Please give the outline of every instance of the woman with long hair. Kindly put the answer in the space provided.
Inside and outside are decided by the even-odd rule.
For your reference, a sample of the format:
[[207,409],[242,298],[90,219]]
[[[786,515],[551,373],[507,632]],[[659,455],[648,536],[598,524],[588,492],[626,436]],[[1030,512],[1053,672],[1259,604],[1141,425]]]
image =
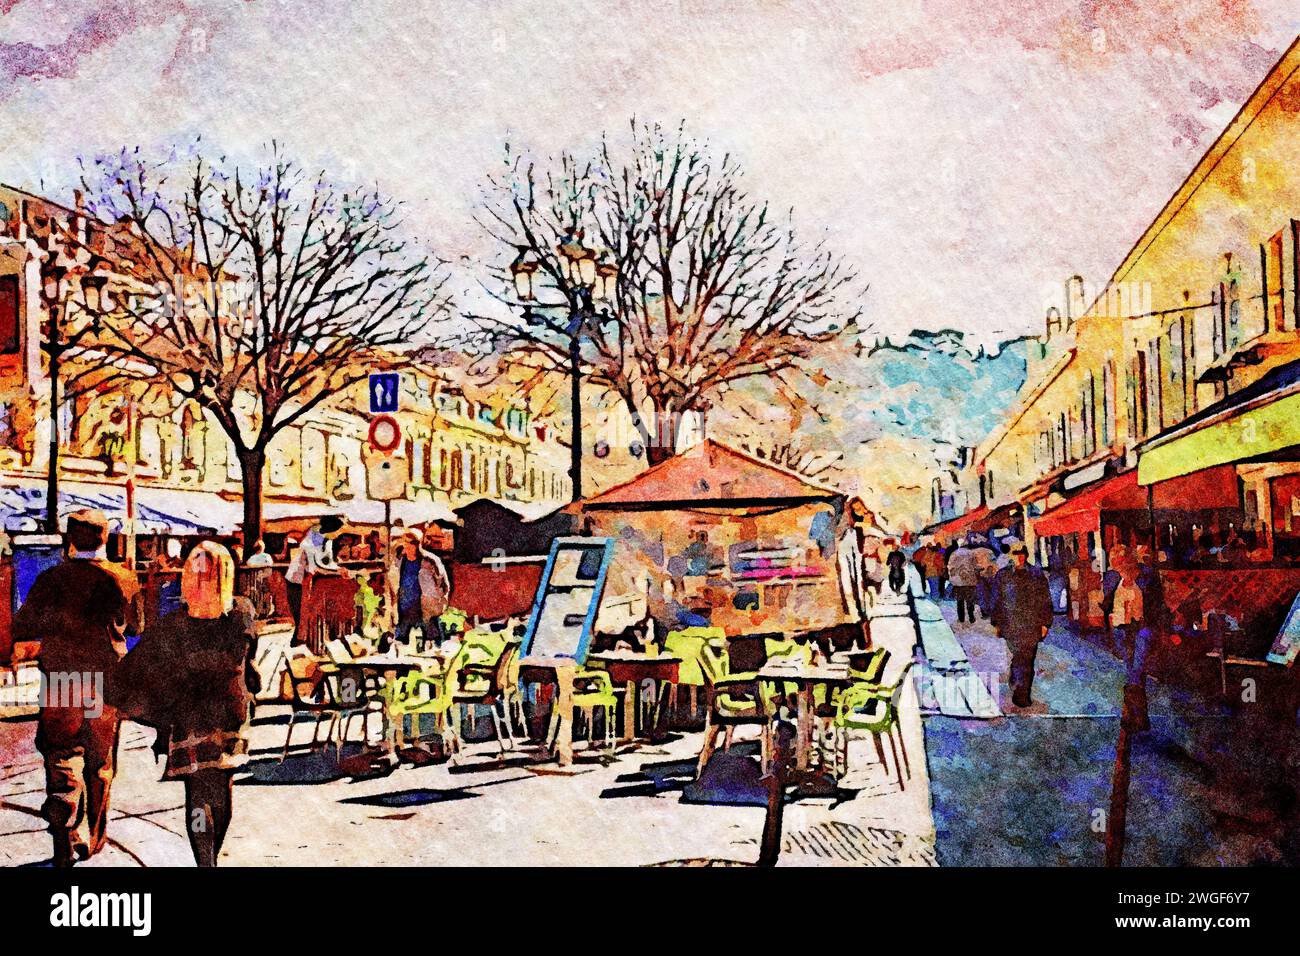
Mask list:
[[150,711],[161,716],[159,738],[167,741],[166,778],[184,780],[186,799],[186,827],[196,863],[201,867],[215,867],[232,815],[233,773],[248,760],[248,730],[253,699],[261,684],[253,663],[255,638],[253,606],[246,598],[234,596],[235,565],[228,550],[211,541],[199,544],[186,558],[181,574],[182,608],[161,619],[124,661],[133,692],[151,697]]

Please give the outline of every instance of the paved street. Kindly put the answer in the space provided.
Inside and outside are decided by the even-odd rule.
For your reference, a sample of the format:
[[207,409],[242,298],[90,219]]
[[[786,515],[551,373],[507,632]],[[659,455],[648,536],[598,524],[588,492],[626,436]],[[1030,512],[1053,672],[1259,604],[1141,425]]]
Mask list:
[[[340,776],[332,755],[295,751],[283,766],[278,761],[287,719],[282,707],[260,707],[253,737],[254,763],[237,779],[234,819],[222,859],[224,865],[414,864],[419,865],[637,865],[704,861],[754,862],[763,823],[762,791],[744,778],[747,768],[757,777],[757,761],[744,761],[731,782],[697,794],[688,790],[701,738],[697,732],[621,754],[611,762],[583,762],[565,774],[546,764],[530,768],[520,759],[497,762],[495,744],[473,744],[464,766],[404,766],[383,777],[355,781]],[[934,865],[933,839],[919,718],[912,703],[904,725],[914,773],[904,793],[883,772],[866,741],[853,742],[852,772],[835,798],[791,800],[786,809],[782,865]],[[152,732],[129,724],[124,731],[109,834],[114,843],[89,865],[193,865],[184,834],[181,784],[164,782],[149,750]],[[39,864],[49,856],[49,841],[37,812],[42,799],[43,776],[32,743],[32,720],[0,722],[0,865]],[[755,753],[754,745],[737,745],[738,752]],[[307,740],[307,732],[299,726],[294,740]]]
[[[934,715],[925,719],[939,865],[1101,865],[1104,835],[1093,827],[1108,807],[1123,673],[1118,659],[1057,624],[1039,653],[1033,707],[1023,712],[1008,708],[1006,648],[986,622],[954,628],[976,671],[1002,674],[1001,700],[1009,716],[991,721],[962,721]],[[1135,739],[1125,865],[1241,865],[1300,862],[1300,827],[1292,791],[1283,781],[1295,779],[1294,726],[1288,748],[1284,732],[1151,682],[1149,704],[1152,731]],[[1238,760],[1240,753],[1273,755],[1271,760]],[[952,604],[944,612],[952,620]]]

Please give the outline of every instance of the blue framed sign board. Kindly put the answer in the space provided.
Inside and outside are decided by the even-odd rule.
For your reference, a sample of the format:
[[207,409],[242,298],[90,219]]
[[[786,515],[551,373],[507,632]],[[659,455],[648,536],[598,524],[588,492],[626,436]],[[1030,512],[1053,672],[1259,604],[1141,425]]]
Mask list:
[[580,664],[585,661],[592,639],[596,619],[614,549],[613,538],[563,537],[554,540],[537,590],[521,650],[523,657],[570,657]]

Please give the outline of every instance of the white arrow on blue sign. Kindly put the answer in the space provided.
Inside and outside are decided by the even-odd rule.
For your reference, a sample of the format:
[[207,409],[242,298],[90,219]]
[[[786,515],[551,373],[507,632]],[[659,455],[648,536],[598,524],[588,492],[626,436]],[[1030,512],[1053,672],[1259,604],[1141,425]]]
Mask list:
[[398,412],[399,374],[395,372],[369,374],[370,413],[374,414]]

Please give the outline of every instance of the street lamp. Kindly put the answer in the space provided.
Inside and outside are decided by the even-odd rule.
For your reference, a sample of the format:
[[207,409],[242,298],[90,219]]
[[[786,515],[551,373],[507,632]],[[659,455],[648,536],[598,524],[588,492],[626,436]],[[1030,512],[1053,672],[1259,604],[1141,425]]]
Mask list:
[[510,270],[518,297],[526,303],[532,302],[534,298],[533,278],[538,269],[538,263],[530,258],[528,247],[519,247],[518,254],[515,260],[510,264]]
[[[48,356],[50,385],[49,440],[45,525],[48,534],[59,533],[58,504],[58,473],[61,441],[59,432],[60,382],[63,356],[80,345],[86,335],[97,329],[102,313],[112,307],[112,300],[105,287],[109,278],[101,269],[102,262],[96,262],[89,267],[77,266],[70,268],[61,264],[56,256],[54,261],[42,265],[41,295],[49,318],[49,330],[41,346]],[[70,281],[74,276],[80,280],[81,300],[77,306],[92,317],[90,322],[64,338],[64,322],[70,303]]]
[[567,300],[568,322],[562,327],[537,315],[533,308],[549,308],[536,303],[535,278],[540,266],[528,247],[520,247],[510,269],[516,292],[523,303],[523,317],[531,325],[542,325],[568,338],[571,390],[571,462],[570,469],[572,501],[582,498],[581,343],[583,334],[589,331],[596,320],[609,317],[608,309],[597,310],[596,303],[613,299],[618,270],[616,265],[600,258],[596,251],[583,244],[581,230],[572,230],[556,248],[559,257],[558,275]]

